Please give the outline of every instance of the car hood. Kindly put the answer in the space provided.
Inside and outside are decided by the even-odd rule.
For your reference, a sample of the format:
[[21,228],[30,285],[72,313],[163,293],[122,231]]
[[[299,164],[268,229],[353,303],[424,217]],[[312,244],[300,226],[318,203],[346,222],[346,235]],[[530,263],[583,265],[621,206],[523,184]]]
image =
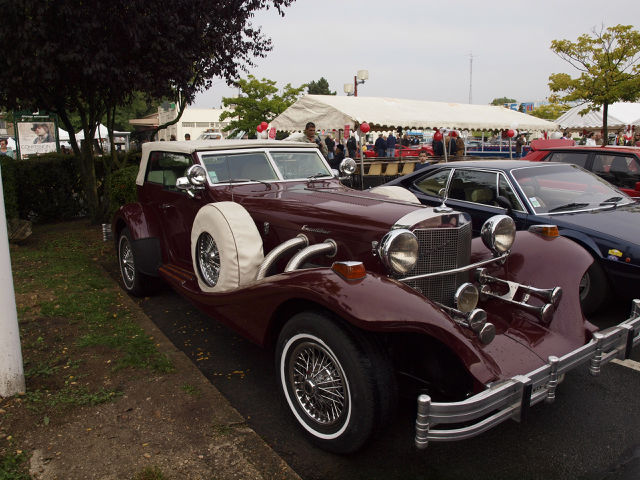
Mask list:
[[620,239],[626,242],[638,244],[638,240],[640,237],[640,204],[636,203],[635,204],[609,209],[596,210],[588,212],[570,213],[559,215],[550,215],[547,217],[551,223],[557,224],[560,228],[564,227],[573,229],[579,231],[589,230],[597,236],[605,238],[607,237]]
[[271,217],[276,222],[282,224],[291,223],[299,227],[305,224],[309,228],[320,229],[331,232],[347,229],[352,232],[355,225],[363,233],[367,231],[387,231],[395,225],[399,219],[416,210],[432,211],[429,207],[390,199],[374,193],[354,191],[345,187],[323,186],[322,182],[308,185],[300,184],[282,186],[266,191],[262,194],[244,197],[240,202],[252,215],[262,213]]

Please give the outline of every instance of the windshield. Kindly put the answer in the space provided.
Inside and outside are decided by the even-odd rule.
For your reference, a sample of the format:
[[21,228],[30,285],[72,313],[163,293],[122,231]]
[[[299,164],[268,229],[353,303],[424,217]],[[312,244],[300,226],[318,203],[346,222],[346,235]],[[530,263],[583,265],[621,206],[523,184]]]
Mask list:
[[536,213],[556,213],[598,208],[604,208],[633,202],[629,197],[599,177],[588,172],[575,165],[544,165],[540,166],[520,168],[512,170],[512,175],[520,187],[524,195]]
[[282,176],[286,180],[299,179],[316,178],[326,176],[333,176],[332,174],[316,151],[304,152],[288,152],[270,151],[270,154]]

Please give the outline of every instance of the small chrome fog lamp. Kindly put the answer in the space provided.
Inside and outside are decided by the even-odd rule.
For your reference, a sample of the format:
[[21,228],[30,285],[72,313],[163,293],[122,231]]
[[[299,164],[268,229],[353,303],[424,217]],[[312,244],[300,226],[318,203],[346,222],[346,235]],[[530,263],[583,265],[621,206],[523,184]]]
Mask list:
[[390,230],[383,238],[378,248],[378,253],[384,265],[396,274],[404,275],[411,271],[417,262],[419,246],[417,238],[411,231],[404,229]]
[[344,175],[351,175],[355,173],[357,166],[357,164],[355,160],[349,157],[347,157],[340,163],[339,168],[340,173]]
[[513,219],[506,215],[495,215],[487,220],[483,225],[481,229],[481,237],[486,247],[490,249],[495,255],[500,255],[510,250],[514,242],[516,229],[515,223]]
[[454,295],[454,301],[457,309],[465,313],[470,312],[477,306],[479,295],[477,288],[471,283],[467,282],[460,286],[457,290]]
[[467,320],[469,327],[472,330],[477,333],[480,332],[483,326],[487,321],[487,315],[485,310],[479,309],[475,309],[471,311],[467,318]]

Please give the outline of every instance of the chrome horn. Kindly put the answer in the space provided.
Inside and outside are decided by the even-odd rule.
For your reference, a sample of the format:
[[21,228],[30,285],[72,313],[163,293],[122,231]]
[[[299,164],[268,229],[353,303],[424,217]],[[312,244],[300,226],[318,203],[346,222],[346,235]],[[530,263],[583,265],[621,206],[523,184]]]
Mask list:
[[[559,286],[547,289],[542,289],[501,279],[488,275],[485,268],[480,268],[475,271],[476,280],[482,285],[480,292],[482,296],[497,299],[517,306],[525,310],[539,318],[543,323],[547,324],[551,322],[553,315],[562,295],[562,290]],[[531,305],[527,302],[532,295],[547,303],[540,306]],[[500,285],[507,288],[507,292],[502,294],[492,291],[491,284]],[[515,298],[517,294],[522,294],[522,300],[518,302]]]

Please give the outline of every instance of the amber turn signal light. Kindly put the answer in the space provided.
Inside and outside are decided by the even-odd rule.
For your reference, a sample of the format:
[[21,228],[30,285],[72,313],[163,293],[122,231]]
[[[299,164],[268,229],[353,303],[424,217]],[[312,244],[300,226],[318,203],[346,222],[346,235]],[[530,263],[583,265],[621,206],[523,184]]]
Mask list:
[[558,227],[555,225],[531,225],[528,230],[533,233],[548,237],[558,237],[559,235]]
[[331,269],[342,277],[348,280],[357,280],[365,277],[366,271],[363,262],[347,261],[341,262],[333,262]]

